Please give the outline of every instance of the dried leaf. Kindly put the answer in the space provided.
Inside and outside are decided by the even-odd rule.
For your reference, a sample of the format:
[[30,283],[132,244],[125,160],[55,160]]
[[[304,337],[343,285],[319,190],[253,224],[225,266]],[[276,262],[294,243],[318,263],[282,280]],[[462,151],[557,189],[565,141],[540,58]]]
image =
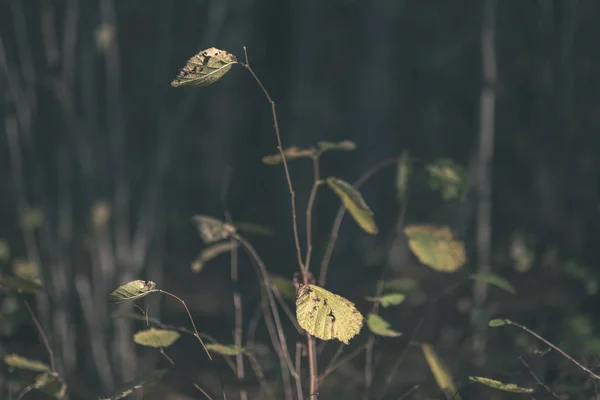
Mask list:
[[[304,149],[295,146],[291,146],[283,151],[286,161],[302,158],[309,158],[315,156],[317,153],[314,148]],[[269,165],[277,165],[282,164],[283,160],[280,153],[276,153],[276,154],[264,156],[262,160],[264,164]]]
[[237,63],[236,57],[232,54],[222,50],[213,47],[202,51],[190,58],[178,75],[170,84],[174,87],[186,86],[197,87],[205,87],[214,83],[220,79],[230,70],[232,65]]
[[135,280],[121,286],[108,295],[107,298],[108,301],[114,303],[122,303],[139,299],[155,291],[156,284],[151,281]]
[[208,244],[231,237],[236,232],[236,228],[232,225],[209,216],[203,215],[199,215],[192,217],[199,231],[201,237],[204,242]]

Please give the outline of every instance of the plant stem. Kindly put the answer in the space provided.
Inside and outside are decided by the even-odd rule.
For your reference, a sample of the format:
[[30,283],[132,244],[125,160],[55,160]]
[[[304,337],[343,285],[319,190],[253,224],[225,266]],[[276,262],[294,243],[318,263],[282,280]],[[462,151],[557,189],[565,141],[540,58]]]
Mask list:
[[55,372],[55,367],[54,354],[52,349],[49,343],[49,341],[38,320],[32,310],[28,302],[24,299],[24,304],[28,311],[41,337],[44,345],[48,353],[50,361],[50,366],[52,371]]
[[519,328],[543,342],[550,347],[558,352],[588,374],[591,377],[597,380],[600,380],[600,376],[595,373],[586,367],[576,360],[571,356],[565,352],[560,348],[547,340],[540,335],[525,326],[510,320],[506,319],[505,323]]
[[208,356],[208,357],[212,362],[212,358],[209,352],[200,336],[199,332],[198,332],[194,321],[189,309],[186,304],[182,299],[175,295],[169,292],[159,289],[155,290],[160,293],[165,294],[177,300],[182,304],[186,311],[188,315],[192,325],[194,331],[194,335],[198,340],[201,344],[203,348]]
[[318,153],[312,157],[313,165],[313,172],[314,180],[312,188],[309,197],[306,213],[306,242],[307,248],[304,265],[305,271],[303,271],[306,275],[309,271],[313,247],[312,240],[312,212],[314,205],[318,188],[321,183],[320,176],[319,158],[320,154]]
[[297,341],[296,345],[295,366],[296,370],[298,373],[298,379],[296,379],[296,383],[297,397],[300,400],[304,399],[301,380],[300,378],[301,376],[301,369],[302,347],[302,343]]

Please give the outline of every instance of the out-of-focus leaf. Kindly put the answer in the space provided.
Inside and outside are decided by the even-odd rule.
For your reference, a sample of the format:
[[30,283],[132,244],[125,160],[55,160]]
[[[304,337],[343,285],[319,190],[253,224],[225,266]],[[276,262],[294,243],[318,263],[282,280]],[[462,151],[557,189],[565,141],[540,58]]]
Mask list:
[[488,324],[489,327],[499,327],[507,324],[506,320],[502,319],[492,319],[494,320],[490,320]]
[[359,191],[358,191],[350,184],[340,179],[332,177],[328,177],[326,181],[328,185],[338,196],[342,201],[344,205],[354,219],[362,229],[371,234],[376,234],[378,229],[373,218],[373,213],[367,205]]
[[511,383],[509,384],[488,378],[476,376],[470,376],[469,379],[470,381],[482,384],[495,389],[508,392],[519,393],[533,393],[535,389],[529,388],[523,388]]
[[471,279],[487,283],[491,285],[495,286],[508,292],[515,295],[517,294],[516,290],[512,284],[505,279],[498,276],[494,274],[472,274],[468,276]]
[[118,400],[124,398],[145,385],[153,383],[159,380],[164,376],[167,371],[165,370],[156,370],[149,373],[139,377],[128,383],[124,385],[113,395],[109,397],[105,398],[101,398],[100,400]]
[[4,261],[5,262],[9,260],[10,258],[10,247],[8,243],[5,239],[0,239],[0,261]]
[[301,328],[305,330],[310,334],[320,339],[325,340],[337,339],[343,343],[348,344],[350,340],[360,332],[363,324],[363,318],[361,314],[355,307],[353,303],[342,297],[316,285],[308,284],[300,287],[296,301],[296,317]]
[[397,165],[396,180],[396,186],[397,196],[400,201],[404,199],[408,189],[408,184],[411,172],[411,161],[408,152],[404,151],[400,157]]
[[111,214],[111,207],[109,202],[102,200],[103,201],[98,201],[93,204],[91,211],[91,217],[94,228],[100,228],[105,226],[108,222],[110,218]]
[[426,169],[429,175],[429,181],[431,188],[440,190],[444,200],[449,200],[457,198],[463,198],[466,194],[468,186],[467,183],[467,175],[464,167],[450,159],[440,159],[433,163],[427,165]]
[[269,277],[272,288],[276,289],[283,298],[290,301],[296,301],[296,289],[292,280],[276,275],[270,275]]
[[367,317],[367,324],[372,333],[376,335],[387,337],[398,337],[402,335],[402,333],[391,329],[390,327],[391,325],[384,319],[378,315],[373,313],[369,313]]
[[[300,148],[296,146],[292,146],[283,150],[286,161],[302,158],[309,158],[314,157],[317,153],[314,148],[304,149]],[[282,164],[283,160],[280,153],[276,153],[276,154],[264,156],[262,160],[265,165],[275,165]]]
[[274,235],[274,231],[270,227],[259,224],[253,222],[243,221],[239,221],[234,223],[234,224],[238,229],[240,231],[247,235],[248,234],[253,234],[261,236],[265,236],[269,237]]
[[366,297],[367,301],[375,302],[379,303],[382,307],[387,308],[387,307],[399,305],[405,300],[406,296],[405,294],[397,293],[387,294],[380,297]]
[[226,356],[234,356],[241,353],[243,353],[246,351],[241,347],[233,345],[224,345],[216,343],[205,344],[208,351],[217,353]]
[[15,275],[25,279],[36,280],[40,277],[40,268],[38,263],[34,261],[22,258],[15,258],[12,263],[12,270]]
[[162,329],[151,328],[146,330],[137,332],[134,336],[134,341],[138,344],[144,346],[158,348],[166,348],[170,346],[179,339],[180,335],[178,332],[170,330]]
[[535,253],[531,245],[525,236],[519,232],[515,232],[512,236],[509,251],[510,258],[513,260],[515,270],[519,272],[526,272],[530,270],[535,260]]
[[44,215],[43,211],[39,208],[31,208],[23,212],[21,216],[21,223],[23,227],[28,230],[33,230],[41,227],[44,222]]
[[404,231],[409,239],[409,246],[420,262],[438,271],[447,272],[454,272],[466,262],[465,248],[463,242],[454,239],[453,235],[449,228],[445,226],[439,227],[420,225],[412,225],[405,227]]
[[232,225],[209,216],[203,215],[197,215],[192,218],[195,223],[202,239],[207,244],[208,244],[231,237],[236,232],[236,228]]
[[234,249],[239,248],[239,243],[236,241],[225,241],[211,244],[203,249],[198,257],[195,261],[192,266],[192,270],[197,273],[201,271],[205,263],[213,259],[222,254],[230,252]]
[[46,364],[40,361],[34,360],[15,354],[4,355],[4,361],[8,366],[12,368],[21,369],[38,372],[50,372],[50,367]]
[[333,151],[351,151],[356,149],[356,145],[353,141],[345,140],[340,142],[330,142],[324,141],[318,142],[317,147],[320,152]]
[[237,63],[236,57],[232,54],[216,48],[212,47],[202,51],[190,58],[178,75],[170,84],[174,87],[186,86],[197,87],[205,87],[214,83],[220,79],[230,70],[232,65]]
[[24,293],[35,294],[41,292],[44,288],[43,284],[39,280],[35,279],[30,279],[17,276],[5,276],[0,278],[0,287],[6,288],[10,290],[14,290],[20,293]]
[[383,282],[383,293],[385,294],[389,293],[398,292],[409,294],[417,290],[418,290],[418,282],[412,279],[408,278],[397,278],[399,279],[394,279]]
[[155,291],[156,284],[151,281],[135,280],[121,286],[108,295],[107,298],[108,301],[114,303],[122,303],[139,299]]
[[443,363],[436,353],[432,346],[428,344],[422,344],[422,350],[426,360],[439,387],[446,395],[448,397],[452,399],[461,399],[457,391],[452,377],[446,366]]

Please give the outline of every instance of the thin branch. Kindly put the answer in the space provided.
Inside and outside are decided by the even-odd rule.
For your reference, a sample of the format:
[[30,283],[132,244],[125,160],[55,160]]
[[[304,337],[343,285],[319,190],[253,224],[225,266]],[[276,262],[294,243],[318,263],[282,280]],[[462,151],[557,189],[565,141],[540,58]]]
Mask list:
[[305,259],[305,265],[304,265],[306,273],[308,273],[310,266],[311,258],[313,249],[312,236],[312,213],[317,192],[318,188],[321,183],[320,177],[319,158],[320,154],[318,153],[312,157],[313,167],[313,173],[314,179],[307,206],[306,215],[306,245],[307,247]]
[[295,364],[295,368],[297,372],[297,379],[295,379],[296,383],[297,399],[304,399],[301,378],[301,368],[302,348],[303,344],[301,342],[297,342],[296,345]]
[[558,352],[588,374],[591,377],[595,379],[600,380],[600,376],[595,373],[586,367],[576,360],[571,356],[565,352],[560,348],[547,340],[540,335],[525,326],[515,322],[511,320],[505,319],[504,322],[509,325],[512,325],[521,329],[531,335],[535,337],[539,340]]
[[547,391],[554,397],[557,399],[561,399],[560,398],[557,394],[553,392],[551,388],[544,383],[535,373],[526,361],[521,357],[519,357],[519,360],[528,371],[537,383]]
[[193,386],[198,390],[205,396],[210,400],[213,400],[211,396],[206,392],[198,385],[194,383]]
[[322,384],[325,379],[342,365],[350,361],[359,355],[366,347],[366,345],[358,347],[352,352],[337,362],[334,363],[332,362],[319,377],[319,384]]
[[24,304],[28,311],[40,335],[47,352],[49,356],[50,362],[51,371],[55,371],[55,365],[54,354],[47,337],[38,320],[32,310],[28,302],[24,299]]

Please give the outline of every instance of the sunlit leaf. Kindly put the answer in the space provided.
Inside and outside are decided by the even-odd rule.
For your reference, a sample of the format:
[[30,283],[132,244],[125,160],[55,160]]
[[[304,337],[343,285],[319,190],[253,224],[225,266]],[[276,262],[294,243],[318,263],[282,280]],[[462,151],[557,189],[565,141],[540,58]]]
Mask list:
[[50,367],[46,364],[40,361],[29,359],[16,354],[10,354],[3,357],[4,361],[8,366],[12,368],[21,369],[38,372],[50,372]]
[[352,302],[340,296],[330,292],[318,286],[310,284],[300,287],[296,301],[296,314],[299,325],[310,334],[320,339],[327,340],[336,339],[348,345],[350,339],[359,333],[362,327],[363,321],[363,317]]
[[475,376],[470,376],[469,379],[470,381],[482,384],[495,389],[508,392],[519,393],[533,393],[535,389],[529,388],[523,388],[511,383],[509,384],[488,378]]
[[471,279],[487,283],[491,285],[495,286],[508,292],[515,295],[517,294],[516,290],[512,284],[503,278],[493,274],[473,274],[469,275],[470,280]]
[[441,159],[433,163],[427,165],[426,169],[429,175],[429,182],[431,187],[440,191],[444,200],[449,200],[457,198],[464,198],[468,189],[467,180],[467,175],[464,167],[450,159]]
[[371,234],[376,234],[378,229],[373,218],[373,213],[367,205],[362,196],[352,185],[338,178],[330,177],[326,181],[329,186],[338,196],[342,201],[344,205],[354,219],[362,229]]
[[105,398],[101,398],[100,400],[116,400],[124,398],[145,385],[153,383],[159,380],[164,376],[167,371],[165,370],[156,370],[149,373],[139,377],[128,383],[124,385],[113,395],[109,397]]
[[214,83],[224,76],[231,68],[232,65],[237,63],[237,59],[234,55],[222,50],[213,47],[202,51],[190,58],[178,75],[170,84],[174,87],[184,86],[201,87],[205,87]]
[[408,152],[404,151],[400,157],[397,165],[396,180],[396,187],[397,195],[398,199],[402,201],[404,199],[408,189],[408,185],[409,179],[411,172],[411,161]]
[[156,284],[151,281],[135,280],[121,286],[108,295],[107,298],[108,301],[114,303],[122,303],[139,299],[155,291]]
[[276,289],[281,296],[286,300],[295,301],[296,297],[296,289],[292,280],[276,275],[270,275],[269,277],[272,288]]
[[222,254],[230,252],[234,249],[239,248],[239,243],[236,241],[225,241],[211,244],[203,249],[198,257],[193,264],[192,270],[197,273],[201,271],[205,263],[213,259]]
[[233,345],[224,345],[216,343],[205,344],[208,351],[216,353],[227,356],[234,356],[241,353],[244,353],[245,350],[241,347]]
[[388,322],[378,315],[373,313],[369,313],[367,317],[367,324],[372,333],[380,336],[389,337],[398,337],[402,335],[402,333],[391,329],[390,326],[391,326]]
[[274,236],[274,231],[270,227],[262,225],[257,223],[245,221],[238,221],[233,224],[238,228],[239,232],[240,231],[247,235],[249,234],[253,234],[261,236]]
[[236,228],[232,225],[209,216],[203,215],[198,215],[193,217],[193,220],[197,227],[203,241],[208,244],[231,237],[236,232]]
[[[37,376],[35,382],[31,385],[26,388],[25,392],[26,392],[32,389],[36,389],[53,397],[56,399],[61,399],[65,396],[66,390],[66,386],[57,373],[51,372],[47,372]],[[22,392],[21,397],[24,396]]]
[[507,324],[507,321],[503,319],[493,319],[488,322],[488,326],[491,327],[499,327]]
[[[302,158],[309,158],[314,156],[317,154],[315,148],[304,149],[294,146],[292,146],[283,150],[286,161]],[[280,153],[276,153],[276,154],[264,156],[262,160],[264,164],[269,165],[277,165],[282,163],[283,161],[282,157]]]
[[8,243],[5,239],[0,239],[0,261],[4,261],[5,262],[9,260],[10,258],[10,247]]
[[400,305],[405,299],[407,295],[399,293],[395,293],[393,294],[389,294],[379,297],[366,297],[367,301],[375,302],[379,303],[382,307],[386,308],[391,306]]
[[6,288],[10,290],[14,290],[20,293],[24,293],[35,294],[41,292],[44,288],[43,284],[39,280],[35,279],[24,278],[19,276],[5,276],[0,278],[0,287]]
[[340,142],[330,142],[324,141],[318,142],[317,147],[321,152],[332,151],[351,151],[356,149],[356,145],[353,141],[345,140]]
[[420,225],[412,225],[405,227],[404,231],[409,239],[409,246],[420,262],[438,271],[449,272],[454,272],[466,262],[466,256],[463,242],[454,239],[453,234],[449,228],[445,226],[439,227]]
[[146,330],[137,332],[134,336],[134,341],[138,344],[144,346],[158,348],[166,348],[170,346],[179,339],[180,335],[178,332],[170,330],[162,329],[151,328]]
[[453,379],[450,373],[431,345],[427,344],[422,344],[422,350],[426,360],[439,387],[446,395],[453,399],[461,399],[457,392]]

